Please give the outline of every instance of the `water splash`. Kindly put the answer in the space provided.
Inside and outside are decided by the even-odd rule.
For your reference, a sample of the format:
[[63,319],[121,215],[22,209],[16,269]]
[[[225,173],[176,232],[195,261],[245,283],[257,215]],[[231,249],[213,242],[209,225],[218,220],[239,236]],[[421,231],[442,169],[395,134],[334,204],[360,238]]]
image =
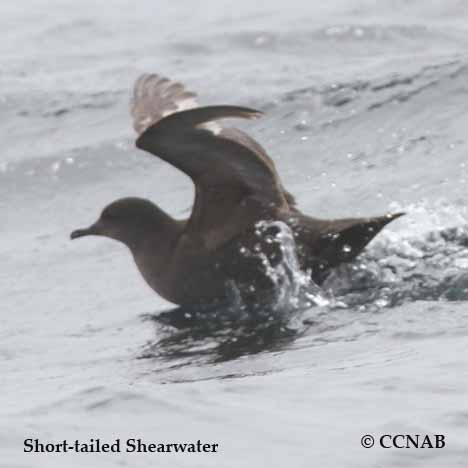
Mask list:
[[[254,288],[252,284],[243,285],[229,282],[230,295],[229,305],[216,306],[204,308],[179,308],[146,317],[157,322],[157,339],[144,348],[141,358],[159,358],[171,365],[183,366],[232,360],[244,355],[276,351],[290,344],[305,332],[311,325],[304,320],[304,314],[313,315],[313,320],[330,302],[321,288],[310,279],[310,272],[301,271],[296,252],[296,245],[292,231],[285,223],[277,221],[261,221],[255,225],[255,234],[259,240],[251,247],[240,246],[240,253],[247,258],[253,258],[260,261],[267,276],[274,283],[274,296],[268,295],[264,301],[259,291],[247,290],[256,297],[256,303],[247,305],[243,299],[243,288]],[[274,251],[281,255],[270,255]]]
[[427,204],[422,202],[404,208],[408,213],[408,228],[401,232],[386,231],[353,263],[340,266],[326,280],[323,287],[333,293],[341,303],[348,307],[382,309],[420,300],[460,301],[468,299],[468,228],[466,210],[465,206],[456,206],[440,201],[429,209]]
[[275,284],[275,300],[274,307],[283,310],[288,307],[293,309],[310,307],[314,305],[321,306],[329,305],[330,301],[325,295],[323,290],[316,284],[311,279],[310,271],[303,271],[300,266],[296,251],[296,245],[293,232],[289,226],[283,222],[279,221],[259,221],[255,227],[255,234],[269,244],[276,245],[281,254],[279,263],[273,263],[268,255],[260,249],[256,253],[261,260],[265,268],[266,273]]

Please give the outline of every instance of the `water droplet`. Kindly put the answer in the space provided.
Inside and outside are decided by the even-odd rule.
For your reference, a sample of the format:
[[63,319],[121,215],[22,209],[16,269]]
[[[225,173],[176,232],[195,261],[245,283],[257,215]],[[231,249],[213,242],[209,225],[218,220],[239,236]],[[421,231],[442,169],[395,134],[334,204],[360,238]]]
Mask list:
[[256,46],[260,46],[265,45],[268,41],[268,37],[265,35],[260,35],[255,38],[255,42],[254,40]]
[[51,165],[51,168],[52,172],[57,173],[59,170],[61,165],[60,161],[57,161]]
[[354,31],[354,35],[357,37],[363,37],[364,35],[364,30],[360,28],[355,28]]
[[381,298],[377,300],[376,299],[375,303],[377,306],[382,308],[387,306],[389,304],[389,300],[386,298]]

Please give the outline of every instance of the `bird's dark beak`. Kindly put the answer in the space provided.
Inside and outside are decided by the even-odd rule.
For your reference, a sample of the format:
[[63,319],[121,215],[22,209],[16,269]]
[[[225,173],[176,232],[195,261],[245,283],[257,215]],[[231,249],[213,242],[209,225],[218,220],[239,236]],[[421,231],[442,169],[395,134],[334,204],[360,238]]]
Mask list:
[[71,233],[70,237],[72,240],[81,237],[91,235],[98,235],[100,234],[99,229],[97,223],[96,223],[85,229],[79,229],[75,230]]

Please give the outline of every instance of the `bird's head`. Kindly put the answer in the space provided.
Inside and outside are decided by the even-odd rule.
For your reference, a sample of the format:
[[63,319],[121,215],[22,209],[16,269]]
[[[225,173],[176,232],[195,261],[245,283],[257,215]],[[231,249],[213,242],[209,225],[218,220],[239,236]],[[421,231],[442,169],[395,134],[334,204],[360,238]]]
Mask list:
[[134,197],[129,197],[117,200],[105,207],[97,221],[90,226],[86,228],[74,230],[70,235],[71,239],[75,239],[89,235],[104,236],[122,242],[131,248],[138,244],[144,237],[150,235],[170,220],[175,222],[163,212],[154,204],[148,200]]

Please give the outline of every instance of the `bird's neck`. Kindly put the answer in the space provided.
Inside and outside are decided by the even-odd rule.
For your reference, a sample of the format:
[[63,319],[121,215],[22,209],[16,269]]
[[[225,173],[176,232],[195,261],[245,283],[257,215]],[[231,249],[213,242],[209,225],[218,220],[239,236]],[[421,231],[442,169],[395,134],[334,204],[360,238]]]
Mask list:
[[176,242],[181,230],[180,223],[167,215],[163,217],[158,216],[157,219],[150,220],[139,226],[135,226],[130,236],[123,241],[134,255],[142,253],[171,251]]
[[159,225],[154,230],[147,230],[139,236],[137,241],[130,245],[127,244],[131,251],[137,267],[148,285],[159,294],[168,300],[172,300],[172,294],[170,278],[172,273],[171,264],[176,252],[179,238],[183,229],[184,224],[172,219],[172,223],[168,223],[163,226]]

